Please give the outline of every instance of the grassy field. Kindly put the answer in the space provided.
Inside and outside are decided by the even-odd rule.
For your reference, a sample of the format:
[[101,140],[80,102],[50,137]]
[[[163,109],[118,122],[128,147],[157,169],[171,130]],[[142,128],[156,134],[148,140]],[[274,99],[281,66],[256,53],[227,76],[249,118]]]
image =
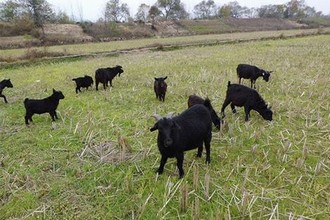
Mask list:
[[[35,65],[0,70],[0,79],[10,78],[15,88],[3,90],[10,103],[6,104],[0,98],[0,219],[32,219],[36,218],[55,219],[279,219],[327,219],[330,214],[330,122],[330,76],[330,35],[319,36],[188,48],[170,51],[140,52],[111,57],[99,57]],[[214,130],[211,146],[211,165],[205,165],[205,153],[200,160],[195,157],[196,151],[186,152],[184,163],[185,177],[179,181],[174,158],[169,160],[162,175],[155,174],[160,158],[156,143],[156,134],[149,131],[155,122],[150,116],[156,113],[163,115],[169,112],[181,112],[187,108],[187,98],[191,93],[209,97],[218,113],[225,96],[227,81],[238,82],[235,70],[238,63],[251,63],[275,72],[268,83],[258,79],[257,88],[266,101],[270,103],[274,112],[272,123],[265,121],[256,112],[252,112],[250,122],[244,122],[244,114],[241,108],[233,115],[227,107],[225,123],[221,131]],[[62,91],[66,97],[58,106],[59,120],[52,124],[49,115],[34,115],[34,125],[25,127],[23,100],[27,98],[42,98],[48,96],[54,88]],[[126,72],[113,80],[113,89],[105,91],[88,90],[76,95],[72,78],[86,74],[93,76],[96,68],[116,65],[121,64]],[[165,103],[157,101],[153,92],[153,77],[168,76],[168,91]]]

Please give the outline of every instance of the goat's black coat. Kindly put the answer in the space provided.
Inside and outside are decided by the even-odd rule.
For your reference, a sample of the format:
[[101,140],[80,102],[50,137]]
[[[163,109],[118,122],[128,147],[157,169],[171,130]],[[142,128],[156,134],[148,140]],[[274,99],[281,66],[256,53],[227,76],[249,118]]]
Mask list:
[[248,79],[250,79],[251,83],[251,88],[256,88],[255,85],[256,79],[262,76],[265,81],[267,82],[269,81],[270,73],[273,71],[266,71],[255,66],[247,64],[239,64],[236,69],[238,78],[239,78],[239,84],[241,84],[241,78]]
[[262,117],[266,120],[272,121],[272,114],[273,114],[270,108],[268,108],[268,107],[263,99],[257,91],[243,85],[235,84],[231,84],[229,80],[228,85],[227,91],[226,93],[226,97],[221,109],[221,114],[225,117],[224,110],[230,103],[233,113],[236,113],[235,105],[240,107],[244,106],[245,114],[245,121],[248,121],[250,116],[250,111],[253,110],[257,111]]
[[81,92],[80,88],[86,88],[87,91],[88,87],[91,87],[94,81],[93,82],[93,78],[87,75],[83,76],[85,77],[80,77],[72,79],[74,82],[75,80],[76,86],[76,90],[75,88],[76,93]]
[[205,100],[202,98],[196,95],[190,95],[188,99],[188,108],[192,107],[193,105],[200,104],[205,104],[203,103],[207,100],[210,104],[210,109],[209,109],[211,117],[213,123],[217,129],[220,129],[221,125],[221,120],[218,116],[214,109],[213,108],[209,99],[207,97]]
[[[179,176],[181,179],[184,175],[183,165],[184,155],[184,151],[198,148],[197,157],[201,157],[203,149],[203,143],[205,144],[206,152],[206,162],[210,164],[210,144],[212,137],[212,122],[208,107],[200,104],[196,104],[179,115],[172,118],[158,118],[158,120],[150,130],[151,131],[158,130],[157,144],[161,155],[160,167],[157,170],[158,174],[162,174],[167,159],[175,157],[177,160],[177,165],[179,172]],[[207,106],[210,103],[206,103]]]
[[95,73],[95,80],[96,90],[98,90],[98,84],[101,83],[103,84],[104,91],[108,85],[108,82],[110,82],[110,86],[112,87],[112,81],[113,79],[117,74],[120,78],[120,74],[124,72],[124,71],[120,65],[118,65],[114,67],[102,68],[97,69]]
[[156,98],[160,100],[158,101],[163,101],[163,102],[165,101],[165,97],[167,89],[167,85],[165,81],[167,79],[167,75],[166,77],[153,78],[155,79],[154,84],[154,91],[156,95]]
[[52,121],[55,121],[55,118],[58,119],[56,111],[60,99],[64,99],[64,96],[61,91],[57,91],[53,89],[53,94],[50,96],[46,98],[42,99],[30,99],[26,98],[24,101],[24,105],[26,110],[25,119],[25,124],[28,125],[30,120],[32,123],[32,117],[34,114],[38,114],[49,113],[52,119]]
[[9,103],[8,102],[5,95],[2,94],[4,88],[8,87],[9,88],[13,88],[13,86],[10,80],[11,79],[5,79],[1,81],[0,84],[0,97],[2,97],[4,99],[5,103]]

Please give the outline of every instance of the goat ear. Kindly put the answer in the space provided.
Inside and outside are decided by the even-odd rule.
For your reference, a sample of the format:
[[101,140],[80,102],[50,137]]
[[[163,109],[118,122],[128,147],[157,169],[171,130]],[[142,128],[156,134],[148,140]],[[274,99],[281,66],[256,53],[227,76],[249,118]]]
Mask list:
[[158,78],[154,77],[155,80],[158,81]]
[[275,71],[269,71],[269,73],[273,73]]
[[167,75],[166,78],[165,76],[163,80],[166,80],[167,79]]
[[151,128],[150,129],[151,133],[152,132],[156,130],[158,130],[158,123],[155,123],[153,127]]
[[57,92],[56,91],[53,87],[53,93]]

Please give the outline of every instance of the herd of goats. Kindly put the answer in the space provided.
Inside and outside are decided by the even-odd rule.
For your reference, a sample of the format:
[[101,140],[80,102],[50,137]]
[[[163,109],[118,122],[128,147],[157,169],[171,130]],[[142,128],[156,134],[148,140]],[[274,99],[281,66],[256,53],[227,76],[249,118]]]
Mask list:
[[[246,64],[239,64],[236,69],[239,80],[239,84],[232,84],[228,81],[226,96],[221,109],[221,119],[217,114],[208,98],[204,99],[195,95],[188,96],[188,109],[176,116],[170,115],[163,117],[156,114],[154,116],[156,122],[150,130],[150,132],[158,130],[157,144],[161,155],[160,167],[156,170],[158,174],[162,174],[168,158],[176,158],[180,179],[184,176],[183,164],[184,156],[184,151],[198,148],[197,157],[201,157],[204,143],[206,151],[206,163],[210,163],[210,144],[212,137],[212,122],[218,130],[219,129],[225,116],[224,111],[226,107],[230,104],[233,113],[236,113],[235,106],[244,107],[245,115],[245,121],[249,120],[251,110],[255,110],[266,120],[272,121],[272,112],[255,88],[255,82],[261,76],[267,83],[272,71],[266,71],[255,66]],[[38,114],[49,113],[53,121],[58,118],[56,112],[59,101],[64,98],[63,92],[54,90],[52,95],[43,99],[32,99],[26,98],[24,101],[24,106],[26,110],[25,119],[25,124],[29,125],[34,114]],[[112,86],[112,80],[117,76],[124,72],[122,66],[118,65],[114,67],[102,68],[97,69],[95,73],[95,85],[97,91],[99,83],[102,83],[105,90],[109,85]],[[167,77],[154,78],[154,91],[157,99],[164,102],[167,89],[167,85],[165,81]],[[94,82],[92,77],[85,75],[85,76],[72,79],[76,85],[76,93],[81,92],[81,88],[90,88]],[[0,98],[2,96],[6,104],[8,99],[2,94],[4,87],[12,88],[13,86],[10,79],[5,79],[0,82]],[[241,78],[251,80],[251,88],[241,85]]]

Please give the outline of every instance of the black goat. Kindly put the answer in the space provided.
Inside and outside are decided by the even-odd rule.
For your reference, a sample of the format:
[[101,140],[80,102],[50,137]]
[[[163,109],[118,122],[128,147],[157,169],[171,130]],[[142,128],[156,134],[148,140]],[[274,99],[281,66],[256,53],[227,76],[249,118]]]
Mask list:
[[235,84],[231,84],[230,81],[229,81],[225,100],[223,104],[221,109],[221,113],[223,117],[225,116],[224,111],[226,107],[230,104],[231,104],[231,108],[233,113],[236,113],[235,105],[240,107],[244,106],[245,114],[245,121],[248,121],[250,116],[250,111],[253,110],[257,111],[262,117],[266,120],[272,121],[272,116],[273,112],[272,112],[270,107],[268,107],[263,99],[257,91],[243,85]]
[[163,101],[163,102],[165,101],[165,97],[167,89],[167,85],[165,81],[167,79],[167,75],[166,77],[153,78],[155,79],[154,84],[154,91],[156,95],[156,98],[160,100],[158,101]]
[[60,99],[64,99],[64,96],[61,91],[57,91],[53,89],[53,94],[50,96],[46,98],[42,99],[30,99],[26,98],[24,101],[24,105],[26,110],[25,119],[25,124],[28,125],[30,120],[31,123],[32,121],[32,117],[34,114],[38,114],[49,113],[52,119],[52,121],[55,121],[55,118],[58,119],[56,112],[57,107]]
[[239,64],[236,69],[239,80],[239,84],[241,84],[241,78],[248,79],[252,80],[251,81],[251,88],[256,88],[255,83],[257,79],[257,77],[258,79],[261,75],[266,82],[268,82],[269,81],[270,73],[274,72],[272,71],[266,71],[255,66],[246,64]]
[[204,105],[198,104],[191,107],[186,110],[179,115],[172,118],[162,118],[157,115],[153,116],[158,120],[150,130],[151,131],[158,130],[157,142],[161,157],[160,165],[157,171],[158,174],[162,174],[168,158],[173,158],[174,156],[177,160],[177,165],[179,172],[179,176],[181,179],[184,175],[183,165],[184,155],[184,151],[198,148],[197,157],[201,157],[203,149],[203,141],[206,149],[206,162],[210,164],[210,144],[212,137],[212,123],[210,114],[208,109],[210,104],[207,100]]
[[80,88],[86,88],[87,91],[89,86],[90,87],[91,87],[94,81],[93,82],[93,78],[87,75],[83,76],[85,77],[80,77],[72,79],[72,81],[75,81],[76,85],[76,90],[75,88],[76,93],[81,92]]
[[210,109],[209,109],[212,121],[216,128],[220,130],[221,124],[221,120],[218,116],[213,107],[211,104],[210,100],[207,98],[204,100],[204,99],[196,95],[190,95],[188,99],[188,108],[189,108],[197,104],[202,104],[206,101],[205,100],[209,100],[207,101],[210,102]]
[[96,90],[98,90],[98,84],[101,83],[103,84],[104,91],[108,86],[108,82],[110,82],[110,86],[112,87],[112,81],[114,77],[118,74],[119,78],[120,76],[120,74],[124,72],[124,71],[120,65],[116,65],[118,66],[105,68],[100,68],[96,70],[95,75]]
[[9,103],[8,102],[5,95],[2,94],[4,88],[8,87],[9,88],[13,88],[13,86],[9,78],[8,80],[5,79],[1,81],[0,84],[0,97],[4,97],[3,98],[5,102],[5,103]]

